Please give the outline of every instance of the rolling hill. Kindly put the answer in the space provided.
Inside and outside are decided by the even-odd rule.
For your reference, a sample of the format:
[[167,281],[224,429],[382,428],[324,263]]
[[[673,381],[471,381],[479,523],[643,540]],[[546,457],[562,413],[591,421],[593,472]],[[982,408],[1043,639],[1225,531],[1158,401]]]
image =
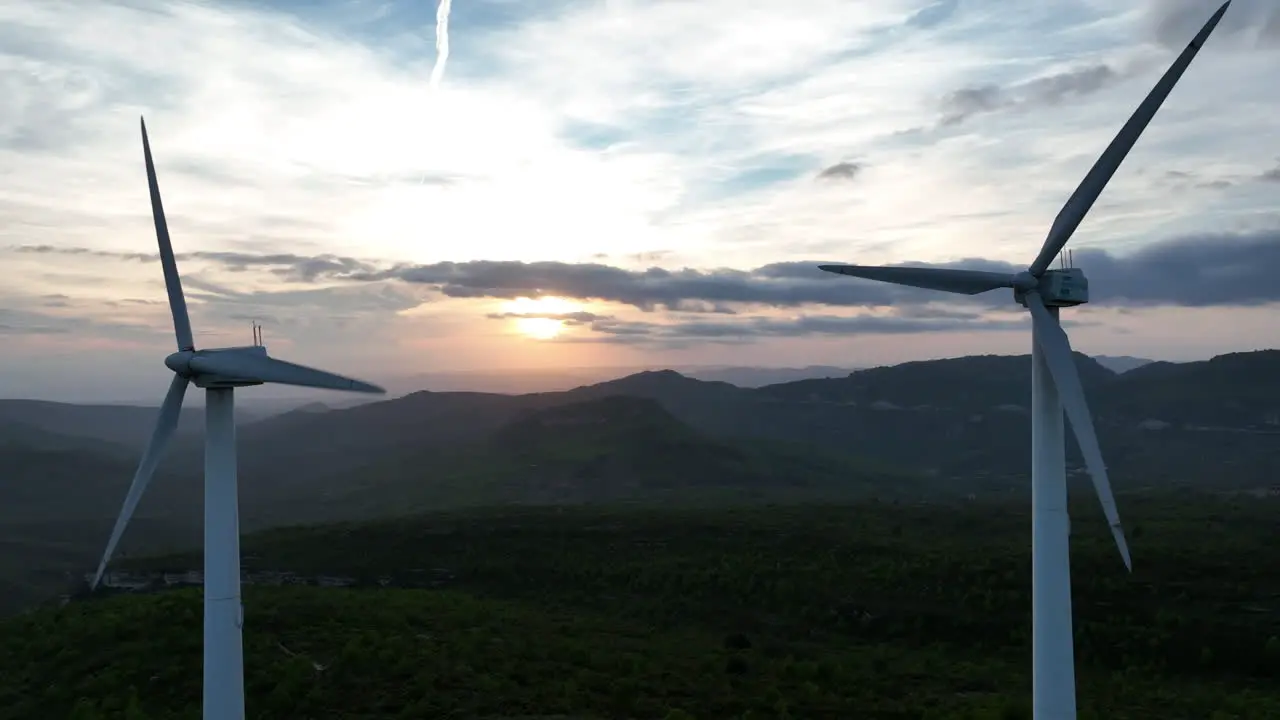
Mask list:
[[924,491],[920,477],[817,450],[776,442],[749,442],[711,437],[681,422],[654,400],[624,395],[606,395],[601,398],[520,410],[507,422],[476,441],[446,448],[434,445],[409,446],[354,470],[325,472],[268,495],[265,489],[255,490],[243,521],[251,527],[302,521],[368,518],[454,507],[505,504],[567,504],[617,502],[719,503],[754,500],[917,496]]
[[[646,372],[561,392],[520,395],[426,391],[349,408],[304,408],[240,425],[241,522],[245,530],[299,522],[351,519],[476,504],[594,502],[718,502],[873,494],[930,499],[942,493],[1005,496],[1025,492],[1029,453],[1027,356],[982,356],[869,368],[837,378],[804,380],[752,389],[692,379],[672,371]],[[1113,481],[1120,491],[1183,485],[1222,491],[1275,485],[1280,466],[1280,350],[1230,354],[1195,363],[1150,363],[1118,375],[1084,355],[1076,355]],[[8,582],[32,569],[93,565],[115,517],[155,411],[143,408],[0,401],[0,541],[24,566],[2,571]],[[139,524],[124,537],[125,552],[199,537],[202,453],[198,420],[190,414],[138,510]],[[1077,466],[1071,480],[1088,482]]]
[[[85,569],[95,565],[122,502],[136,462],[135,453],[127,447],[103,440],[59,434],[14,421],[0,421],[0,615],[49,596],[50,592],[68,587]],[[135,541],[121,547],[126,552],[139,548],[186,547],[199,538],[199,525],[191,523],[192,517],[175,507],[175,487],[163,488],[139,512],[139,528],[132,534]],[[185,506],[193,510],[192,497]]]

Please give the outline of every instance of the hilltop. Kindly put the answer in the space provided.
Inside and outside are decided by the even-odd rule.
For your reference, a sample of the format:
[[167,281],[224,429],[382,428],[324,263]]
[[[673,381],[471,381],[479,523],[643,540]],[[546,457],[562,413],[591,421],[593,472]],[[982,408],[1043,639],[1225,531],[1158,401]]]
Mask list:
[[402,448],[392,456],[365,464],[352,479],[345,473],[324,473],[307,479],[307,486],[269,496],[265,490],[254,493],[256,510],[246,513],[247,521],[258,526],[318,519],[370,518],[443,508],[501,504],[564,504],[622,502],[722,503],[754,499],[885,497],[918,496],[923,490],[920,477],[860,463],[850,458],[780,443],[752,443],[711,437],[678,420],[657,401],[636,396],[602,393],[600,397],[516,411],[512,418],[474,442],[448,448],[428,445]]

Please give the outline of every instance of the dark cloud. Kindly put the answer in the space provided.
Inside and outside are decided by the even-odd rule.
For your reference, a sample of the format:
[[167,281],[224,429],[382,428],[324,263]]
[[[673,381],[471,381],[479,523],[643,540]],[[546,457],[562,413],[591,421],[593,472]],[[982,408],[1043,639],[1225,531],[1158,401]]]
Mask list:
[[[1171,49],[1180,50],[1187,45],[1220,4],[1219,0],[1147,0],[1146,19],[1150,31],[1157,42]],[[1234,0],[1213,36],[1256,47],[1280,47],[1280,4],[1273,0]]]
[[952,125],[960,123],[972,116],[996,110],[1007,104],[1002,90],[994,85],[989,84],[980,86],[959,89],[944,96],[941,102],[943,116],[941,121],[943,125]]
[[1224,178],[1203,178],[1189,172],[1177,170],[1172,170],[1164,172],[1164,179],[1176,188],[1182,190],[1194,188],[1220,190],[1234,186],[1234,181]]
[[348,275],[349,279],[371,281],[395,279],[434,286],[447,296],[459,298],[513,298],[547,295],[618,302],[646,310],[660,309],[694,311],[703,303],[713,309],[729,303],[792,307],[808,304],[845,305],[892,305],[896,290],[885,287],[852,288],[837,278],[816,270],[813,263],[792,263],[767,266],[751,271],[728,269],[701,270],[691,269],[670,270],[654,267],[643,270],[631,270],[593,263],[475,261],[463,263],[450,262],[413,266],[400,266],[374,272]]
[[[303,256],[292,254],[255,255],[235,252],[196,252],[183,255],[177,255],[178,259],[189,258],[216,262],[232,270],[266,269],[289,280],[311,282],[323,276],[332,276],[373,270],[374,266],[364,261],[327,254],[316,256]],[[152,256],[157,262],[159,256]]]
[[1107,64],[1096,64],[1073,69],[1005,87],[990,84],[959,89],[944,96],[941,102],[941,125],[956,125],[974,116],[999,110],[1059,104],[1063,101],[1092,94],[1116,82],[1122,75]]
[[[199,260],[214,262],[233,272],[254,269],[264,269],[286,279],[304,282],[312,282],[323,276],[339,276],[352,273],[373,271],[378,266],[365,261],[328,254],[309,256],[293,254],[262,254],[220,251],[198,251],[174,254],[178,261]],[[78,247],[58,247],[47,245],[28,245],[12,248],[21,253],[78,255],[150,263],[159,263],[158,253],[132,253],[100,250]]]
[[860,173],[863,168],[861,164],[855,162],[843,161],[830,166],[824,169],[818,174],[818,178],[826,180],[853,179]]
[[869,335],[1026,330],[1029,326],[1026,318],[1008,319],[988,319],[976,314],[954,314],[945,312],[937,317],[811,315],[792,318],[751,317],[729,322],[687,321],[670,323],[623,321],[605,318],[591,324],[592,336],[564,336],[560,342],[587,342],[636,345],[685,346],[698,343],[737,344],[752,342],[762,338],[792,338],[825,335]]
[[612,320],[612,316],[604,316],[582,310],[581,312],[559,313],[520,313],[516,312],[490,313],[485,316],[490,319],[547,319],[560,321],[566,325],[573,326],[589,325],[595,322]]
[[[374,272],[347,274],[348,279],[370,281],[396,279],[433,286],[447,296],[505,298],[546,295],[617,302],[643,309],[697,309],[696,302],[712,305],[760,305],[782,308],[809,305],[864,307],[923,304],[939,301],[939,294],[832,275],[817,270],[814,262],[773,263],[747,271],[731,269],[631,270],[589,263],[476,261],[395,267]],[[1250,234],[1184,237],[1148,245],[1138,252],[1121,256],[1096,248],[1077,249],[1074,256],[1090,277],[1093,301],[1136,306],[1172,305],[1177,306],[1254,305],[1280,301],[1280,230]],[[972,258],[944,265],[1001,272],[1015,272],[1023,268],[1008,263]],[[988,305],[1006,304],[1009,299],[997,291],[971,300]]]
[[1280,162],[1277,162],[1277,166],[1264,172],[1259,176],[1261,180],[1280,183]]
[[[204,253],[204,258],[236,268],[259,267],[294,278],[328,282],[375,283],[397,281],[430,288],[449,297],[509,299],[549,295],[624,304],[648,311],[660,309],[690,313],[731,313],[749,306],[793,308],[816,304],[835,307],[876,307],[922,305],[944,301],[953,306],[1003,306],[1011,301],[1005,290],[972,297],[958,297],[833,275],[816,270],[821,260],[773,263],[752,269],[627,269],[596,263],[481,261],[382,266],[361,260],[331,256],[311,257],[284,254]],[[1254,233],[1189,236],[1153,243],[1134,253],[1116,255],[1096,247],[1075,249],[1075,262],[1089,274],[1092,301],[1130,306],[1239,306],[1280,302],[1280,233],[1280,229]],[[1024,266],[970,257],[940,266],[1013,273]],[[274,305],[311,305],[313,290],[246,296]],[[362,299],[361,305],[371,302],[395,306],[413,299],[394,292],[394,297]],[[223,295],[232,291],[204,282],[204,290]],[[184,277],[185,286],[200,287],[192,278]],[[34,248],[29,252],[55,252],[48,248]],[[56,252],[82,252],[72,247]],[[344,288],[323,288],[328,294]]]

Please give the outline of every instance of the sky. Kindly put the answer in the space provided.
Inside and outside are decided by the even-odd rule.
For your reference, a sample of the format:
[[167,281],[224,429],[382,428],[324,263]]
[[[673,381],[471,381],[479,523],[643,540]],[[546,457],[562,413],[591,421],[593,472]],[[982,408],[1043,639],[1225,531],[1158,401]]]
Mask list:
[[[442,370],[711,364],[863,366],[968,354],[1029,352],[1029,325],[1007,290],[968,298],[901,289],[819,272],[818,263],[932,263],[1014,271],[1031,263],[1060,207],[1138,103],[1219,3],[1194,0],[1045,0],[1011,9],[995,0],[594,0],[306,0],[191,2],[172,0],[13,0],[0,5],[0,334],[0,397],[92,398],[160,394],[168,379],[161,359],[175,348],[147,196],[138,119],[145,116],[198,348],[249,344],[255,319],[273,355],[374,381]],[[1280,125],[1280,3],[1237,0],[1068,245],[1091,281],[1091,304],[1063,313],[1074,344],[1081,352],[1183,360],[1280,345]]]

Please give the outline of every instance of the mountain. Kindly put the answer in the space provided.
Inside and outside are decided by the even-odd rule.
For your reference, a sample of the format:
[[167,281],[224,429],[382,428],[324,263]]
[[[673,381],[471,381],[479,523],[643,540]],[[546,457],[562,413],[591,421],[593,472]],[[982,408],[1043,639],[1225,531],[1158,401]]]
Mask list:
[[852,369],[829,366],[809,366],[794,368],[752,367],[730,366],[726,367],[687,368],[682,373],[690,377],[701,380],[726,382],[744,388],[753,388],[793,381],[809,379],[842,377],[851,373]]
[[[754,388],[691,378],[674,371],[650,371],[563,391],[517,395],[465,392],[422,392],[352,407],[305,408],[241,424],[239,434],[241,522],[246,531],[279,524],[361,517],[487,503],[714,501],[876,494],[928,499],[956,493],[981,495],[1026,493],[1030,446],[1028,418],[1030,358],[1024,355],[967,357],[864,369],[836,378],[808,379]],[[1118,374],[1085,355],[1075,355],[1114,484],[1121,490],[1182,485],[1225,490],[1274,485],[1280,468],[1280,350],[1227,354],[1199,363],[1155,362]],[[55,556],[49,567],[92,566],[111,527],[156,412],[148,408],[0,401],[0,541],[9,557]],[[202,502],[203,451],[198,418],[187,415],[122,544],[125,551],[198,537]],[[1071,481],[1087,484],[1073,440],[1067,442]]]
[[[404,394],[426,388],[439,392],[453,391],[521,394],[564,391],[575,387],[603,382],[612,378],[644,372],[647,368],[636,366],[601,366],[595,367],[518,368],[508,369],[422,373],[406,377],[385,379],[384,385],[392,394]],[[843,376],[849,373],[849,369],[830,366],[810,366],[794,368],[689,365],[674,368],[685,375],[695,379],[726,382],[743,387],[755,387],[800,379]]]
[[[320,478],[358,478],[372,463],[423,462],[478,445],[523,414],[617,395],[654,400],[674,419],[716,441],[789,443],[854,460],[933,475],[977,491],[1024,486],[1029,459],[1030,357],[1025,355],[964,357],[858,370],[843,377],[803,380],[750,389],[723,382],[697,380],[670,370],[650,371],[565,391],[516,395],[464,392],[417,392],[398,398],[320,412],[291,412],[243,425],[239,434],[243,500],[248,504],[308,496]],[[1076,360],[1106,456],[1118,483],[1139,486],[1169,482],[1239,487],[1270,483],[1280,465],[1280,443],[1273,442],[1280,423],[1280,350],[1226,355],[1196,363],[1151,363],[1119,375],[1081,353]],[[193,478],[198,489],[202,452],[198,436],[178,441],[161,471],[172,478]],[[1073,440],[1068,442],[1069,459],[1078,460]]]
[[[398,398],[316,413],[303,408],[240,425],[241,494],[246,504],[308,495],[318,478],[356,478],[369,465],[405,457],[430,457],[476,446],[525,413],[614,396],[628,396],[656,401],[674,419],[712,440],[792,443],[823,452],[968,483],[972,489],[1021,486],[1029,461],[1030,358],[1024,355],[964,357],[858,370],[841,377],[802,380],[754,388],[691,378],[670,370],[645,372],[564,391],[515,395],[467,392],[417,392]],[[1075,356],[1107,457],[1119,483],[1205,483],[1235,486],[1271,482],[1280,450],[1272,439],[1280,427],[1280,350],[1225,355],[1195,363],[1153,362],[1119,375],[1081,353]],[[156,412],[142,408],[88,407],[77,417],[74,406],[54,405],[72,432],[129,439],[139,446]],[[185,483],[197,496],[203,455],[200,435],[189,432],[176,439],[156,484]],[[55,426],[59,418],[47,413],[42,422]]]
[[269,485],[253,494],[252,506],[244,511],[244,523],[257,527],[289,522],[370,518],[452,507],[509,504],[569,504],[611,502],[722,502],[748,499],[888,497],[919,495],[921,477],[803,447],[713,438],[678,420],[657,401],[628,395],[605,394],[600,397],[516,411],[512,418],[475,442],[454,445],[424,444],[407,447],[352,471],[329,471],[310,476],[305,487]]
[[[793,401],[830,402],[860,406],[864,405],[885,408],[943,408],[981,412],[1000,405],[1029,405],[1031,374],[1030,356],[1007,356],[985,355],[908,363],[860,370],[841,378],[804,380],[761,388],[759,392],[767,397]],[[1116,375],[1085,354],[1075,353],[1076,364],[1085,390],[1096,387],[1113,379]]]
[[[36,400],[0,399],[0,425],[14,423],[67,436],[77,436],[110,442],[141,450],[152,433],[157,408],[131,405],[84,405]],[[181,413],[177,434],[197,434],[203,431],[203,413],[200,409],[187,407]]]
[[[28,424],[0,420],[0,614],[50,595],[96,563],[118,513],[137,461],[136,450],[100,439],[58,434]],[[198,516],[192,516],[200,496],[187,493],[183,485],[165,484],[141,504],[136,522],[120,548],[125,553],[139,548],[186,547],[199,538]]]
[[1120,394],[1109,394],[1106,405],[1112,410],[1132,417],[1144,415],[1181,426],[1250,429],[1280,429],[1280,349],[1221,355],[1205,361],[1183,363],[1153,362],[1119,376],[1116,386],[1124,389]]
[[[425,452],[477,443],[526,412],[619,395],[654,400],[676,419],[709,438],[792,443],[838,455],[951,479],[974,490],[1024,486],[1029,459],[1030,357],[1025,355],[966,357],[860,370],[839,378],[802,380],[752,389],[690,378],[674,371],[650,371],[566,391],[513,396],[484,393],[415,393],[405,397],[327,413],[279,416],[245,427],[241,435],[244,474],[256,487],[291,482],[300,493],[317,473],[356,473],[368,457],[399,454],[410,445]],[[1230,354],[1199,363],[1153,363],[1118,375],[1082,353],[1076,359],[1107,459],[1119,484],[1183,483],[1234,486],[1269,484],[1280,464],[1280,443],[1273,442],[1280,418],[1280,351]],[[1069,442],[1069,458],[1076,459],[1075,443]]]
[[1099,364],[1116,373],[1124,373],[1134,369],[1151,363],[1156,361],[1149,359],[1130,356],[1111,356],[1099,355],[1093,357]]

